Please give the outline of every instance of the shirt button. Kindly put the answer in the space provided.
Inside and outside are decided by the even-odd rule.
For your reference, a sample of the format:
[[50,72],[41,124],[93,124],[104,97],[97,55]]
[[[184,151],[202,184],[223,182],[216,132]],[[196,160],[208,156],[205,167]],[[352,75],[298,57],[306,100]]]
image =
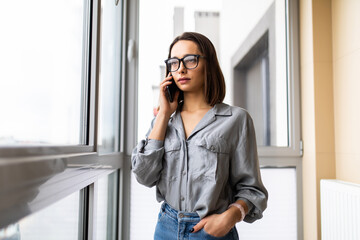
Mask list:
[[183,197],[181,197],[181,201],[184,201],[186,199]]
[[185,170],[182,174],[184,177],[186,174]]
[[215,147],[212,145],[210,148],[210,149],[213,153],[215,151]]

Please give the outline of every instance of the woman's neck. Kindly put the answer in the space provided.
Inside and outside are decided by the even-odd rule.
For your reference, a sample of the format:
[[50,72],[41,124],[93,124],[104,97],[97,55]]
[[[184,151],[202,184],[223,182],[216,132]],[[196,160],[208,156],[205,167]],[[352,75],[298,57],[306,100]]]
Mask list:
[[194,112],[199,110],[202,109],[209,109],[212,107],[206,102],[204,94],[192,93],[187,92],[185,93],[184,94],[184,103],[182,109],[182,111]]

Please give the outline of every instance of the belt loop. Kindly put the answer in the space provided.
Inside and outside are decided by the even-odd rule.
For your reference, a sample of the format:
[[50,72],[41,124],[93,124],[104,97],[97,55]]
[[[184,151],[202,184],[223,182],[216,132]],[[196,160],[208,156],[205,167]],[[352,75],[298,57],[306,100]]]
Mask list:
[[162,212],[165,212],[165,206],[166,202],[164,201],[161,206]]

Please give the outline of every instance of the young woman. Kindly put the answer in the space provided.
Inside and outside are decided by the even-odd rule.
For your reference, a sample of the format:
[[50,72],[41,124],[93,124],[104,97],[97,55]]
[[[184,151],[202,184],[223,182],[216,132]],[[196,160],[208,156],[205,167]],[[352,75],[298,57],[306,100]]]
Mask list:
[[[227,105],[222,102],[225,95],[225,84],[223,75],[218,62],[214,46],[209,39],[198,33],[186,32],[176,38],[170,46],[168,59],[166,60],[167,76],[160,84],[160,108],[145,139],[140,142],[133,152],[132,157],[132,169],[139,183],[149,187],[156,186],[158,202],[163,201],[155,231],[155,240],[188,239],[238,239],[235,224],[240,221],[252,222],[262,217],[262,213],[266,208],[268,194],[261,180],[257,152],[257,148],[254,129],[251,117],[244,109]],[[173,95],[173,102],[169,101],[167,86],[172,85],[172,79],[179,90]]]

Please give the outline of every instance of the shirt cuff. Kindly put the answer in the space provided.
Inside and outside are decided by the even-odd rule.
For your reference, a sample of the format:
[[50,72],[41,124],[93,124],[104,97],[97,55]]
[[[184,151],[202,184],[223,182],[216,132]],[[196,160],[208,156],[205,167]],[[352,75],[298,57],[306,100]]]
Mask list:
[[254,205],[248,200],[244,198],[240,198],[237,200],[241,200],[245,202],[248,208],[248,213],[251,213],[251,211]]
[[153,139],[147,139],[145,143],[144,148],[145,152],[147,150],[156,150],[162,148],[164,145],[164,141]]

